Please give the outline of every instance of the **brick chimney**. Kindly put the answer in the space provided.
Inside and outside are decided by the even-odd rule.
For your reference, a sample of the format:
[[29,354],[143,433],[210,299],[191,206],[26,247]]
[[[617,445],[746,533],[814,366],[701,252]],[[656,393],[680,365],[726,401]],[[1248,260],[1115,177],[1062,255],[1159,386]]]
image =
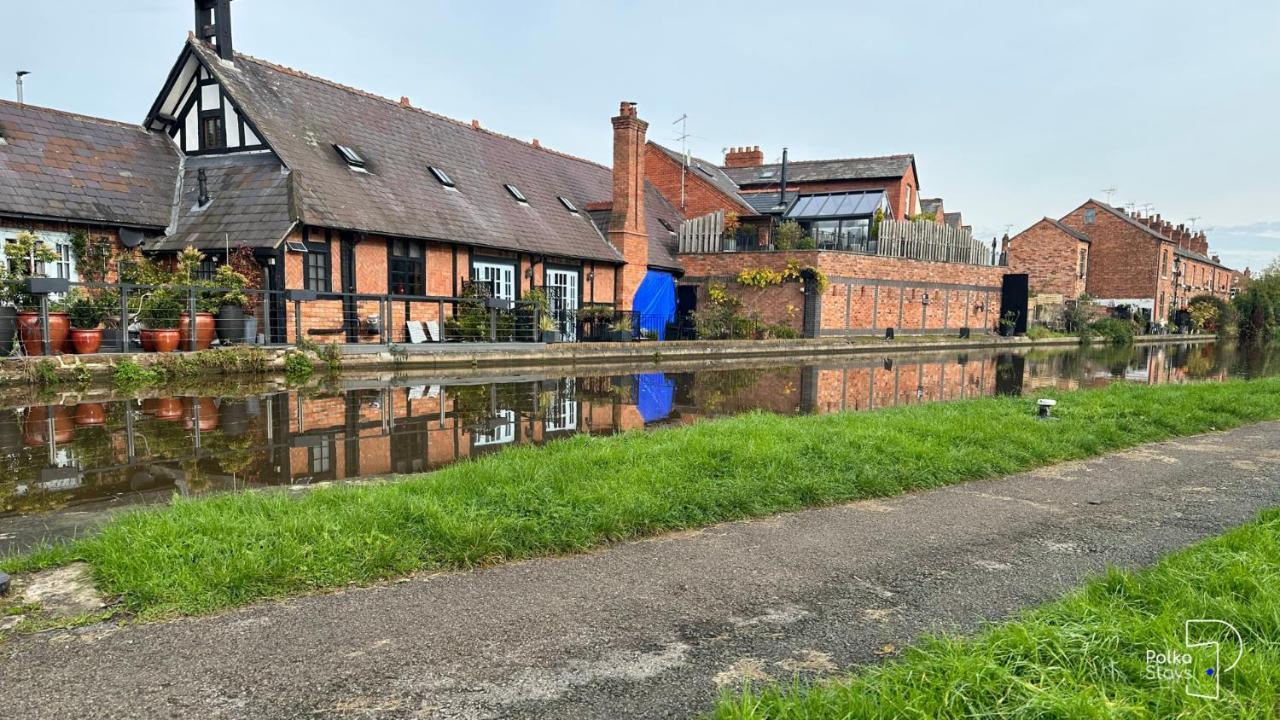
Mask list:
[[234,59],[231,26],[230,0],[195,0],[195,33],[197,38],[215,47],[219,57],[230,62]]
[[636,293],[648,270],[648,238],[644,202],[644,156],[648,123],[638,118],[635,103],[622,101],[618,116],[612,118],[614,159],[612,204],[608,238],[623,256],[625,264],[615,276],[615,302],[619,309],[630,310]]
[[764,155],[759,146],[754,146],[750,147],[738,147],[732,148],[725,155],[724,162],[724,166],[729,168],[752,167],[762,166],[764,162]]

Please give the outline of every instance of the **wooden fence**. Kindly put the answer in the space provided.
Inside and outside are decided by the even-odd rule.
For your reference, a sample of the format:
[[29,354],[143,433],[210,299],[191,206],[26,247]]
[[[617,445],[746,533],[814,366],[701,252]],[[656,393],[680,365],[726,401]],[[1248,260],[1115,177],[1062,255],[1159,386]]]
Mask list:
[[883,220],[879,226],[877,254],[881,256],[991,266],[999,263],[999,259],[992,247],[972,237],[971,230],[951,227],[930,222],[922,222]]
[[678,236],[678,253],[717,253],[723,250],[723,239],[725,223],[725,216],[723,210],[717,212],[683,221]]

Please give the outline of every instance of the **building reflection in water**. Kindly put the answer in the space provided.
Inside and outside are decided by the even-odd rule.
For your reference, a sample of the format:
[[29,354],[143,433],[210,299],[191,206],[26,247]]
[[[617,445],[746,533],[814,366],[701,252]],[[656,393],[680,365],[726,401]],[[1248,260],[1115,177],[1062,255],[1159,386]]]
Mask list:
[[1037,351],[1025,354],[941,353],[927,357],[849,358],[813,365],[557,378],[443,386],[400,379],[397,385],[318,393],[306,391],[247,397],[150,398],[121,402],[39,406],[0,410],[0,516],[36,514],[81,505],[165,502],[172,497],[428,471],[514,445],[538,444],[579,433],[602,435],[757,410],[786,414],[856,411],[994,395],[1017,395],[1043,388],[1097,387],[1119,379],[1153,384],[1274,372],[1273,352],[1250,357],[1211,344],[1076,351]]

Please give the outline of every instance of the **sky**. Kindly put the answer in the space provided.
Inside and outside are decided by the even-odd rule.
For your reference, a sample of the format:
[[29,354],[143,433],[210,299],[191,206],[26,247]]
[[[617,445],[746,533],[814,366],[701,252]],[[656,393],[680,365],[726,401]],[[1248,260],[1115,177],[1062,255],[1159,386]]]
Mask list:
[[[778,160],[785,145],[795,160],[915,153],[924,197],[943,197],[948,211],[960,210],[981,238],[1017,232],[1044,216],[1061,217],[1090,197],[1151,207],[1165,218],[1208,230],[1211,247],[1229,266],[1261,268],[1280,253],[1280,1],[1256,0],[1210,4],[1177,0],[918,2],[701,2],[697,0],[503,2],[411,0],[233,0],[233,31],[236,50],[395,99],[406,95],[417,106],[607,164],[611,161],[611,118],[621,100],[635,101],[654,141],[679,148],[677,119],[686,114],[690,151],[715,162],[729,146],[760,145],[768,161]],[[27,103],[140,123],[179,53],[194,16],[190,0],[5,0],[0,15],[0,74],[25,69]],[[12,98],[13,87],[0,85],[0,97]]]

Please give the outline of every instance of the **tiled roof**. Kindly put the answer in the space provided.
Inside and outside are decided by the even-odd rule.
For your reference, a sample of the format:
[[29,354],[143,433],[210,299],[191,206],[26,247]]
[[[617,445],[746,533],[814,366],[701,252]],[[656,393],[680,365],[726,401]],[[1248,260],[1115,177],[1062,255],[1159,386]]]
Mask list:
[[959,229],[963,223],[962,220],[962,213],[958,212],[948,212],[944,214],[944,223],[949,226],[954,228]]
[[1231,269],[1210,257],[1194,251],[1184,248],[1179,247],[1174,249],[1177,255],[1188,258],[1226,270]]
[[[307,224],[399,236],[429,238],[514,251],[617,262],[623,258],[584,213],[572,214],[556,199],[561,194],[580,207],[612,196],[612,172],[606,167],[533,145],[237,53],[234,64],[222,62],[210,48],[193,39],[190,45],[260,131],[264,140],[296,175],[299,219]],[[368,172],[354,172],[335,151],[334,144],[349,146],[366,159]],[[457,191],[447,189],[430,176],[429,166],[441,167],[456,182]],[[509,183],[519,188],[529,203],[516,202],[502,186]]]
[[[866,179],[898,178],[906,174],[914,162],[914,156],[909,154],[891,156],[810,161],[790,161],[787,167],[788,182],[805,182]],[[771,164],[753,167],[735,168],[723,168],[726,175],[740,187],[755,185],[776,185],[780,182],[781,164]]]
[[[649,237],[649,266],[681,272],[682,268],[675,256],[677,249],[677,235],[684,217],[663,196],[652,184],[646,183],[645,207],[646,213],[646,227]],[[593,202],[587,208],[587,212],[601,233],[607,233],[611,217],[611,202]]]
[[937,210],[943,206],[943,199],[939,198],[923,198],[919,200],[922,212],[930,214],[936,214]]
[[0,100],[0,204],[0,214],[58,219],[162,229],[170,224],[180,154],[166,136],[147,132],[143,127]]
[[[229,239],[232,246],[275,248],[295,224],[289,214],[290,177],[274,154],[268,153],[189,157],[185,165],[176,228],[174,234],[147,248],[154,250],[175,250],[189,244],[201,249],[222,249]],[[205,170],[210,201],[203,208],[199,204],[199,170]]]
[[[1164,235],[1140,221],[1132,217],[1123,211],[1104,202],[1090,199],[1084,205],[1091,203],[1121,219],[1138,229],[1153,237],[1165,242],[1176,243],[1174,239]],[[1230,269],[1204,255],[1178,247],[1174,250],[1177,254],[1225,269]]]
[[779,208],[780,192],[759,192],[755,193],[744,193],[742,197],[750,204],[758,214],[781,214],[796,198],[798,193],[792,192],[786,193],[786,204]]
[[[715,164],[699,158],[691,156],[689,169],[691,173],[710,183],[723,194],[740,204],[743,209],[752,211],[756,210],[749,201],[740,194],[738,185],[719,167]],[[678,164],[684,164],[683,154],[665,147],[655,142],[650,141],[648,145],[657,149],[665,154]]]

